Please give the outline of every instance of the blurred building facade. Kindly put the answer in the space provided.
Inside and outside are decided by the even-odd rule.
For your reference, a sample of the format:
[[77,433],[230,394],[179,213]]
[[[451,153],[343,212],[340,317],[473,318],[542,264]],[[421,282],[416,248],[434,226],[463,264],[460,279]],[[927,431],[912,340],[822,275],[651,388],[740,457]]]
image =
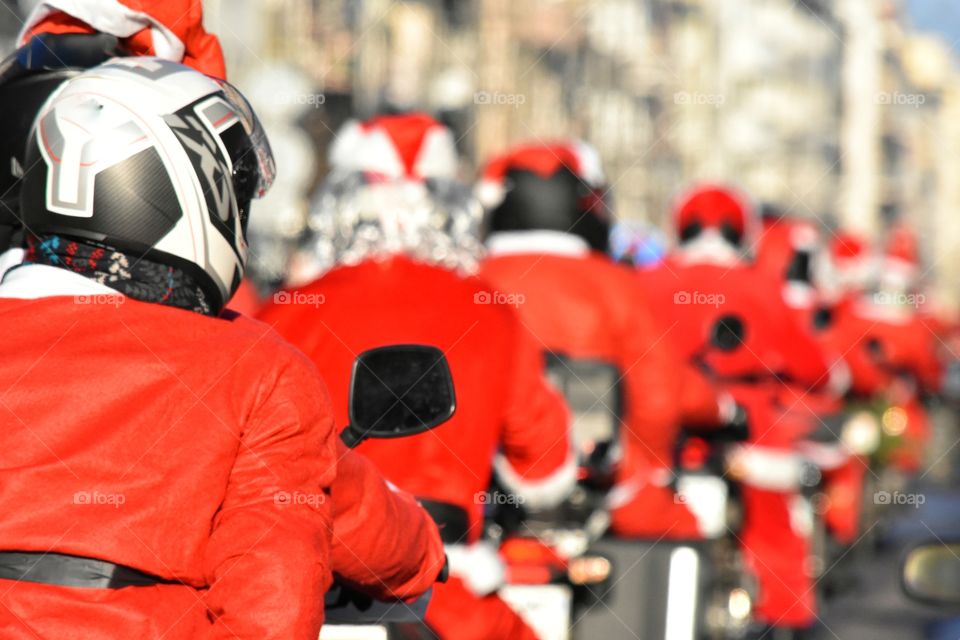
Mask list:
[[[677,192],[697,180],[723,180],[742,187],[756,199],[819,221],[827,228],[840,223],[877,239],[894,219],[908,220],[921,234],[926,268],[944,284],[960,278],[960,260],[952,249],[960,239],[960,187],[955,179],[960,163],[960,76],[946,44],[908,30],[898,0],[442,0],[206,0],[209,27],[222,37],[234,78],[242,84],[258,70],[280,61],[297,65],[315,87],[314,108],[303,119],[320,149],[328,144],[338,124],[351,113],[366,115],[384,108],[424,108],[442,116],[457,131],[468,178],[487,156],[518,140],[579,136],[593,143],[601,153],[612,185],[618,216],[664,222]],[[946,285],[942,291],[954,305],[960,300]],[[315,178],[325,170],[321,157]]]

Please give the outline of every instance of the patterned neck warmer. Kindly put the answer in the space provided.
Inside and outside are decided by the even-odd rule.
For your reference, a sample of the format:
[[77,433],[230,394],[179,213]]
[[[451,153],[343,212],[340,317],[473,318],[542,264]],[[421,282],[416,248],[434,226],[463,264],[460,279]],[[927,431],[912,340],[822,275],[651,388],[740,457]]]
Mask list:
[[90,241],[69,239],[56,235],[38,237],[28,237],[26,255],[23,262],[53,266],[66,269],[92,279],[136,300],[180,308],[215,317],[219,310],[213,308],[207,296],[194,278],[177,268],[151,261],[145,258],[132,259],[126,254]]

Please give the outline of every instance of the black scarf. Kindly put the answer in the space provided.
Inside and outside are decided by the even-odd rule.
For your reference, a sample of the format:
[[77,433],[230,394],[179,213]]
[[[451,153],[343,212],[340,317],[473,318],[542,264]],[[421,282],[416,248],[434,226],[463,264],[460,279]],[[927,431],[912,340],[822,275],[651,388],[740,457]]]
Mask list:
[[171,306],[216,317],[218,310],[213,309],[207,296],[194,278],[179,269],[143,258],[131,259],[127,254],[93,242],[66,238],[56,235],[38,237],[28,237],[26,255],[23,262],[47,265],[66,269],[92,279],[136,300]]

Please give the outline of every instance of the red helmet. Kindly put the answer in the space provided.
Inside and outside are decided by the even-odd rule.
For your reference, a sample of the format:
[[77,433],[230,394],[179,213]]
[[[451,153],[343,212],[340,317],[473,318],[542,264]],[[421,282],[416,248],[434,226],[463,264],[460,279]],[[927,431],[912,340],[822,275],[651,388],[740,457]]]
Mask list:
[[678,199],[674,214],[674,227],[680,250],[689,255],[694,255],[706,261],[730,261],[735,259],[747,245],[746,240],[754,224],[754,213],[747,199],[731,187],[716,185],[701,185],[687,192]]
[[564,232],[582,236],[594,250],[606,252],[609,244],[609,235],[612,218],[608,200],[608,187],[596,149],[581,141],[559,141],[551,143],[531,143],[515,146],[502,155],[494,158],[487,164],[477,188],[478,196],[488,212],[488,229],[493,232],[544,230]]

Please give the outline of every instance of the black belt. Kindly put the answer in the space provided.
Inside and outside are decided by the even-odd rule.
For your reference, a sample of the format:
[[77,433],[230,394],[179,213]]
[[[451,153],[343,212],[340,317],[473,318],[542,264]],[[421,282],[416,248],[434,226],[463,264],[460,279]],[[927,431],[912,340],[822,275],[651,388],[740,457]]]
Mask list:
[[28,552],[0,552],[0,579],[13,580],[72,587],[116,589],[133,586],[147,586],[159,584],[182,584],[178,582],[166,580],[128,567],[97,559],[54,553]]
[[470,528],[468,512],[462,508],[448,503],[424,499],[420,498],[419,502],[424,509],[428,513],[438,526],[442,542],[449,544],[466,544]]

